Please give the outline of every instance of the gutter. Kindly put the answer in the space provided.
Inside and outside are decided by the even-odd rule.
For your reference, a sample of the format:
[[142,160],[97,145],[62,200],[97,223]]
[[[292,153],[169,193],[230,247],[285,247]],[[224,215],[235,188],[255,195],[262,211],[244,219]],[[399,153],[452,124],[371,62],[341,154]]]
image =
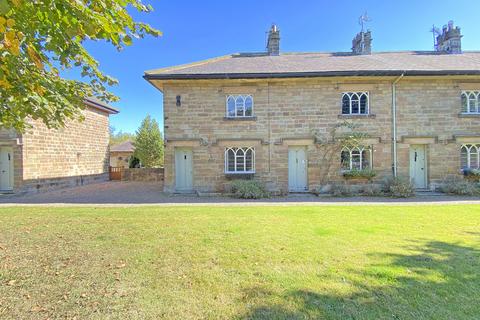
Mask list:
[[143,78],[148,81],[153,80],[191,80],[224,79],[249,79],[294,78],[328,77],[351,76],[398,76],[401,71],[404,76],[445,76],[449,75],[454,76],[476,76],[480,75],[480,70],[411,70],[407,71],[395,70],[363,70],[351,71],[325,71],[303,72],[284,72],[262,73],[203,73],[186,73],[182,74],[178,73],[165,73],[161,74],[147,73],[143,74]]
[[398,174],[397,173],[397,132],[396,113],[397,109],[396,102],[396,84],[404,77],[405,73],[404,71],[403,73],[394,80],[392,84],[392,145],[393,161],[392,165],[393,173],[394,178],[396,178]]

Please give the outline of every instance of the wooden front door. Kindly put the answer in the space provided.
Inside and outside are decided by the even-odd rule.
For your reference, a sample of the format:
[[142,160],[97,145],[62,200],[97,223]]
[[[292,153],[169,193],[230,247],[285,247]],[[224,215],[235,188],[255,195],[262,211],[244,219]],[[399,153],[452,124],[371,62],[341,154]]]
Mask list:
[[176,184],[175,187],[176,191],[183,192],[191,192],[193,189],[193,153],[191,149],[185,148],[175,148],[175,180]]
[[0,191],[11,191],[13,188],[13,178],[14,174],[13,169],[13,147],[0,147]]
[[308,190],[307,179],[307,154],[306,147],[302,146],[296,146],[294,147],[289,147],[288,154],[288,186],[290,192],[304,192]]
[[412,182],[416,188],[427,188],[427,171],[426,150],[425,145],[410,145],[410,178]]

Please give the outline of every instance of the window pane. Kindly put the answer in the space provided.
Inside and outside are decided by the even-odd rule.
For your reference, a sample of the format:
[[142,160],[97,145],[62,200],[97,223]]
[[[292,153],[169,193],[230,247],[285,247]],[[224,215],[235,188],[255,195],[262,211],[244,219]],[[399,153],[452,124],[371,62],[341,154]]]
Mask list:
[[360,170],[361,169],[360,152],[357,150],[355,150],[351,152],[352,162],[352,169]]
[[345,150],[341,152],[341,168],[344,170],[350,170],[350,152]]
[[368,112],[368,98],[366,94],[362,94],[360,100],[360,113],[363,114],[367,114]]
[[237,160],[237,166],[236,170],[237,172],[241,172],[245,171],[245,158],[242,154],[242,156],[238,156],[238,154],[236,158]]
[[344,94],[342,100],[342,114],[349,114],[350,112],[350,99],[348,95],[346,94]]
[[239,116],[244,116],[244,100],[242,96],[238,96],[236,100],[236,115]]
[[359,112],[359,98],[355,93],[351,98],[352,110],[352,114],[358,114]]
[[462,93],[461,97],[462,103],[462,112],[469,112],[468,104],[468,100],[467,95],[466,93]]
[[234,150],[230,149],[229,149],[227,153],[227,171],[231,172],[235,171],[235,154]]
[[252,116],[253,112],[253,100],[251,96],[248,96],[245,100],[245,116]]
[[368,150],[363,150],[362,153],[362,163],[361,168],[364,169],[369,169],[370,167],[370,151]]
[[473,92],[469,94],[469,112],[477,112],[476,107],[477,98]]
[[478,150],[474,145],[470,150],[470,168],[474,169],[478,169]]
[[254,150],[250,149],[246,152],[246,171],[253,171],[253,151]]
[[227,116],[230,117],[234,117],[235,115],[235,99],[233,97],[229,97],[227,101]]

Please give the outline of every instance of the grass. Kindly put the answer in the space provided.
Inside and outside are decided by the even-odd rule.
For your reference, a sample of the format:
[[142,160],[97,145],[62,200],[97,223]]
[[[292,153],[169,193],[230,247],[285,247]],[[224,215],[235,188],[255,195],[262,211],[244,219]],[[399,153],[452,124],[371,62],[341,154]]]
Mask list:
[[274,207],[66,208],[0,208],[0,319],[11,319],[290,319],[477,319],[480,311],[480,206],[457,206],[353,207]]

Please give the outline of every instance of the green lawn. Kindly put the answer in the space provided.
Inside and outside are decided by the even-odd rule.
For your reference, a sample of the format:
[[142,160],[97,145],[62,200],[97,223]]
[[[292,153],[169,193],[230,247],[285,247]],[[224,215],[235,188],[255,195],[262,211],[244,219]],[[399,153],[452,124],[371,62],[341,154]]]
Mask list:
[[6,319],[138,319],[357,319],[478,319],[480,314],[480,206],[463,206],[353,207],[274,207],[66,208],[0,208],[0,319]]

